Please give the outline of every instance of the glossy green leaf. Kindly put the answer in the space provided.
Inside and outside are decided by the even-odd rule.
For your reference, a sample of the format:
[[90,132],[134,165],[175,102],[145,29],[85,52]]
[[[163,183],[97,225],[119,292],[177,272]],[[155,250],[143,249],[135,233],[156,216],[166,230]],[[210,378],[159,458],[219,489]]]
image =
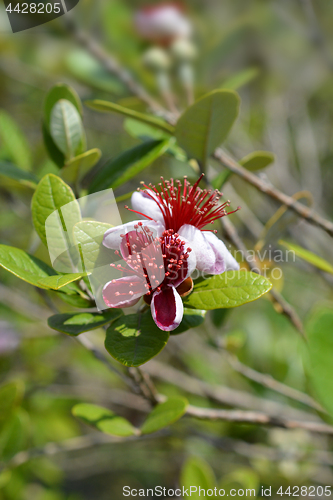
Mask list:
[[239,162],[242,166],[248,170],[253,171],[261,170],[271,164],[275,161],[275,156],[273,153],[265,151],[255,151],[246,156]]
[[11,179],[28,186],[34,189],[39,181],[38,177],[31,173],[26,171],[19,168],[15,165],[9,162],[0,161],[0,175]]
[[54,142],[60,151],[64,154],[66,158],[70,159],[74,157],[78,149],[78,147],[82,139],[83,133],[81,118],[79,113],[74,105],[69,101],[65,99],[60,99],[54,106],[51,112],[50,123],[50,133]]
[[110,250],[103,246],[103,238],[106,231],[112,227],[111,225],[104,223],[93,221],[81,221],[75,225],[73,230],[75,243],[80,246],[81,256],[83,259],[84,270],[91,271],[96,268],[111,264],[110,263]]
[[85,105],[95,110],[105,112],[112,112],[120,114],[135,119],[171,134],[175,133],[174,132],[174,127],[173,127],[162,120],[153,116],[147,115],[119,105],[112,102],[105,101],[101,100],[93,100],[91,101],[85,101]]
[[59,83],[54,85],[47,94],[44,101],[44,121],[49,129],[50,122],[51,118],[51,113],[54,106],[59,100],[64,99],[70,102],[74,105],[81,116],[83,112],[82,105],[81,101],[78,95],[74,89],[68,85],[63,83]]
[[0,109],[0,145],[4,151],[6,156],[10,160],[21,169],[25,170],[29,170],[32,164],[32,160],[30,148],[26,138],[16,123],[6,111]]
[[236,307],[249,302],[256,300],[271,289],[272,285],[268,279],[255,273],[239,270],[241,271],[228,271],[220,275],[213,276],[207,279],[203,279],[195,284],[193,292],[189,296],[184,299],[184,306],[198,309],[207,310]]
[[168,148],[169,144],[172,139],[168,140],[162,141],[148,141],[122,153],[117,157],[107,162],[93,180],[90,187],[89,192],[92,193],[106,189],[111,188],[115,189],[131,179],[151,164],[158,158],[164,154]]
[[172,335],[177,335],[186,331],[190,329],[195,328],[199,326],[204,322],[206,311],[204,310],[188,309],[184,308],[184,313],[182,321],[180,325],[174,330],[169,333]]
[[62,275],[58,275],[52,276],[45,278],[39,280],[39,284],[46,288],[49,288],[54,290],[58,290],[63,287],[70,283],[74,282],[80,279],[85,276],[86,276],[86,273],[67,273],[69,274]]
[[105,346],[108,352],[117,360],[121,363],[127,366],[139,366],[158,354],[165,346],[169,338],[169,333],[159,329],[154,323],[150,311],[144,314],[133,314],[122,317],[115,321],[108,329],[106,333]]
[[[209,464],[201,458],[192,456],[185,463],[181,471],[180,479],[180,483],[183,488],[190,490],[191,486],[193,487],[191,496],[194,500],[198,500],[203,497],[199,494],[199,487],[206,491],[210,489],[214,489],[216,484],[215,476],[213,471]],[[198,490],[193,490],[195,486]]]
[[138,434],[138,430],[126,419],[117,415],[113,412],[105,408],[91,404],[82,403],[75,405],[72,409],[73,415],[88,424],[96,428],[102,432],[114,436],[120,436],[124,437],[136,435]]
[[54,240],[54,247],[58,249],[61,244],[61,250],[66,251],[68,247],[68,242],[66,236],[67,230],[80,220],[81,216],[79,206],[76,201],[73,191],[62,179],[52,174],[47,174],[39,183],[32,199],[32,216],[34,225],[37,232],[44,244],[47,245],[45,222],[50,215],[65,205],[72,203],[66,211],[66,226],[63,220],[55,213],[55,219],[52,224],[52,230],[48,234],[51,245]]
[[157,405],[148,416],[141,428],[141,433],[146,434],[155,432],[175,422],[181,418],[185,413],[188,405],[188,401],[185,398],[175,397],[174,398],[170,398],[165,402]]
[[230,131],[232,126],[238,115],[240,99],[237,93],[231,90],[216,90],[201,98],[186,110],[178,120],[175,133],[178,143],[190,156],[205,163],[208,157],[226,138]]
[[67,334],[72,336],[76,336],[84,332],[99,328],[114,321],[123,315],[122,309],[110,309],[99,313],[73,313],[57,314],[48,318],[48,324],[50,328]]
[[170,138],[170,133],[135,119],[129,118],[124,119],[124,128],[127,133],[133,137],[143,140],[147,140],[152,139],[159,140],[166,139]]
[[333,265],[326,261],[326,260],[310,251],[303,248],[293,243],[290,243],[283,240],[279,240],[279,244],[287,248],[295,253],[299,257],[321,270],[329,273],[333,274]]
[[42,124],[42,129],[44,144],[48,154],[51,159],[59,168],[63,168],[65,164],[66,160],[65,161],[65,156],[58,148],[54,142],[51,136],[45,123]]
[[28,413],[23,408],[18,408],[11,416],[11,418],[7,420],[0,433],[0,461],[2,460],[7,461],[24,448],[27,442],[29,431],[29,425],[30,421]]
[[72,184],[80,180],[88,173],[91,168],[97,164],[101,157],[101,152],[99,149],[95,148],[73,158],[66,163],[61,172],[61,177],[67,182]]
[[46,264],[37,258],[17,248],[5,245],[0,245],[0,266],[25,281],[40,288],[48,288],[38,282],[43,278],[45,278],[56,274],[54,270]]
[[332,396],[333,390],[333,367],[332,363],[333,353],[333,309],[329,308],[318,309],[311,318],[306,326],[306,332],[308,340],[304,354],[304,365],[315,394],[333,418],[333,400]]

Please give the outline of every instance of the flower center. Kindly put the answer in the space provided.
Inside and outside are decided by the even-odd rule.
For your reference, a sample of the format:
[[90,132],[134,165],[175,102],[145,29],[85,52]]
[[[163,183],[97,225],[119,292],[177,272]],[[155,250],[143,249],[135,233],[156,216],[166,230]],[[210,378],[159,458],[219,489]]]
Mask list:
[[146,295],[150,296],[153,292],[160,291],[162,287],[171,286],[176,287],[185,280],[188,272],[188,265],[187,261],[191,248],[185,249],[185,243],[173,229],[168,229],[164,231],[161,237],[154,237],[152,231],[140,222],[134,226],[134,230],[122,235],[122,241],[120,247],[120,251],[115,251],[116,255],[121,255],[128,266],[117,265],[112,262],[111,266],[129,276],[136,276],[145,280]]
[[[143,182],[144,189],[139,188],[138,190],[144,193],[158,205],[163,215],[166,229],[173,229],[177,232],[183,224],[190,224],[201,230],[205,226],[224,216],[228,215],[237,211],[240,207],[233,211],[229,212],[225,209],[231,204],[229,200],[221,204],[219,203],[222,195],[218,190],[208,190],[199,188],[199,183],[204,174],[202,174],[193,186],[189,182],[185,176],[183,184],[178,180],[171,179],[170,181],[165,180],[161,176],[161,181],[157,186],[150,184],[146,186]],[[148,215],[129,209],[138,214],[151,219]]]

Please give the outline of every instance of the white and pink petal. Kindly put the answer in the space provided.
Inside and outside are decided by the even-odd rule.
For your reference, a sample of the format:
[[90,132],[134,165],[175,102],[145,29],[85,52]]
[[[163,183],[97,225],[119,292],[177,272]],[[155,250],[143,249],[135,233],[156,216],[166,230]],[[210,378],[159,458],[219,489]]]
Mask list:
[[103,289],[103,299],[107,307],[112,308],[116,308],[129,307],[135,305],[139,301],[140,297],[147,293],[148,289],[148,286],[145,279],[134,275],[132,276],[127,276],[113,280],[107,283],[106,284]]

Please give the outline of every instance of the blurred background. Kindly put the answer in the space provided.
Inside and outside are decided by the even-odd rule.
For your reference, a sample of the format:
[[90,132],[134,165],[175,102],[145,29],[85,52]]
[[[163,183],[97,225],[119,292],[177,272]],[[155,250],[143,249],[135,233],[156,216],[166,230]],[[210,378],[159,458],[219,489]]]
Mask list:
[[[238,484],[242,487],[309,485],[333,484],[332,437],[300,431],[220,422],[202,422],[186,418],[159,434],[127,442],[115,442],[98,436],[71,415],[71,409],[76,402],[91,402],[107,406],[137,425],[144,420],[146,401],[129,393],[121,381],[73,340],[46,327],[46,318],[53,312],[46,309],[38,290],[0,268],[0,381],[17,383],[17,405],[10,426],[3,427],[0,436],[1,461],[6,462],[22,450],[33,449],[43,450],[0,473],[0,500],[101,500],[122,498],[122,486],[149,488],[158,485],[174,488],[179,485],[181,468],[189,457],[198,457],[212,468],[220,485]],[[190,1],[182,5],[181,16],[191,32],[190,79],[196,99],[217,87],[235,89],[241,96],[241,112],[225,147],[239,159],[255,150],[273,151],[276,161],[257,174],[288,194],[293,195],[329,218],[333,215],[332,193],[333,177],[333,3],[322,0],[223,0]],[[302,360],[303,341],[290,323],[266,297],[238,309],[211,313],[203,326],[172,337],[164,351],[146,366],[162,394],[186,394],[190,402],[199,406],[228,407],[228,394],[233,394],[247,408],[317,420],[316,410],[269,388],[267,381],[249,374],[243,365],[316,398]],[[3,4],[0,9],[0,158],[40,176],[59,170],[46,153],[41,130],[43,98],[57,81],[71,85],[83,100],[101,98],[144,112],[147,108],[76,42],[67,20],[60,18],[40,27],[14,34],[10,33]],[[134,23],[145,2],[124,0],[82,0],[71,14],[73,21],[119,61],[156,99],[182,110],[192,98],[167,43],[147,39]],[[231,217],[248,248],[277,249],[279,239],[289,239],[328,260],[333,256],[330,236],[286,211],[274,224],[268,223],[280,206],[233,175],[223,184],[223,192],[233,208],[242,205],[242,209]],[[277,265],[282,271],[273,284],[293,306],[305,324],[322,307],[330,306],[332,298],[332,279],[300,258],[274,264],[265,256],[269,268]],[[31,187],[0,176],[0,242],[24,249],[49,263],[46,249],[40,243],[31,223]],[[102,157],[94,172],[107,160],[141,142],[132,122],[117,115],[100,114],[84,106],[84,124],[89,148],[101,148]],[[136,178],[115,191],[118,197],[135,190],[141,180],[157,182],[161,174],[167,178],[186,175],[193,181],[197,176],[196,166],[188,164],[180,151],[161,157]],[[158,46],[168,58],[162,78],[151,60],[151,49]],[[103,349],[104,331],[96,330],[86,336]],[[211,179],[222,173],[222,167],[212,161],[209,167]],[[58,448],[46,447],[49,442],[62,443]],[[73,307],[60,303],[63,313]],[[94,174],[84,179],[87,187]],[[120,207],[125,221],[130,216]]]

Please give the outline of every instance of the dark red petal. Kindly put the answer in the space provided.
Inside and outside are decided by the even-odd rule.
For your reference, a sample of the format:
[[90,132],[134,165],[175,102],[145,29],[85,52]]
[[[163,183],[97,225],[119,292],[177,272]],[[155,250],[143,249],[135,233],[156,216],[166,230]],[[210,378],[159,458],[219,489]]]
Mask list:
[[174,287],[167,287],[158,292],[154,292],[151,304],[151,310],[153,318],[156,324],[161,330],[168,331],[174,330],[181,323],[183,315],[183,304],[179,295]]

